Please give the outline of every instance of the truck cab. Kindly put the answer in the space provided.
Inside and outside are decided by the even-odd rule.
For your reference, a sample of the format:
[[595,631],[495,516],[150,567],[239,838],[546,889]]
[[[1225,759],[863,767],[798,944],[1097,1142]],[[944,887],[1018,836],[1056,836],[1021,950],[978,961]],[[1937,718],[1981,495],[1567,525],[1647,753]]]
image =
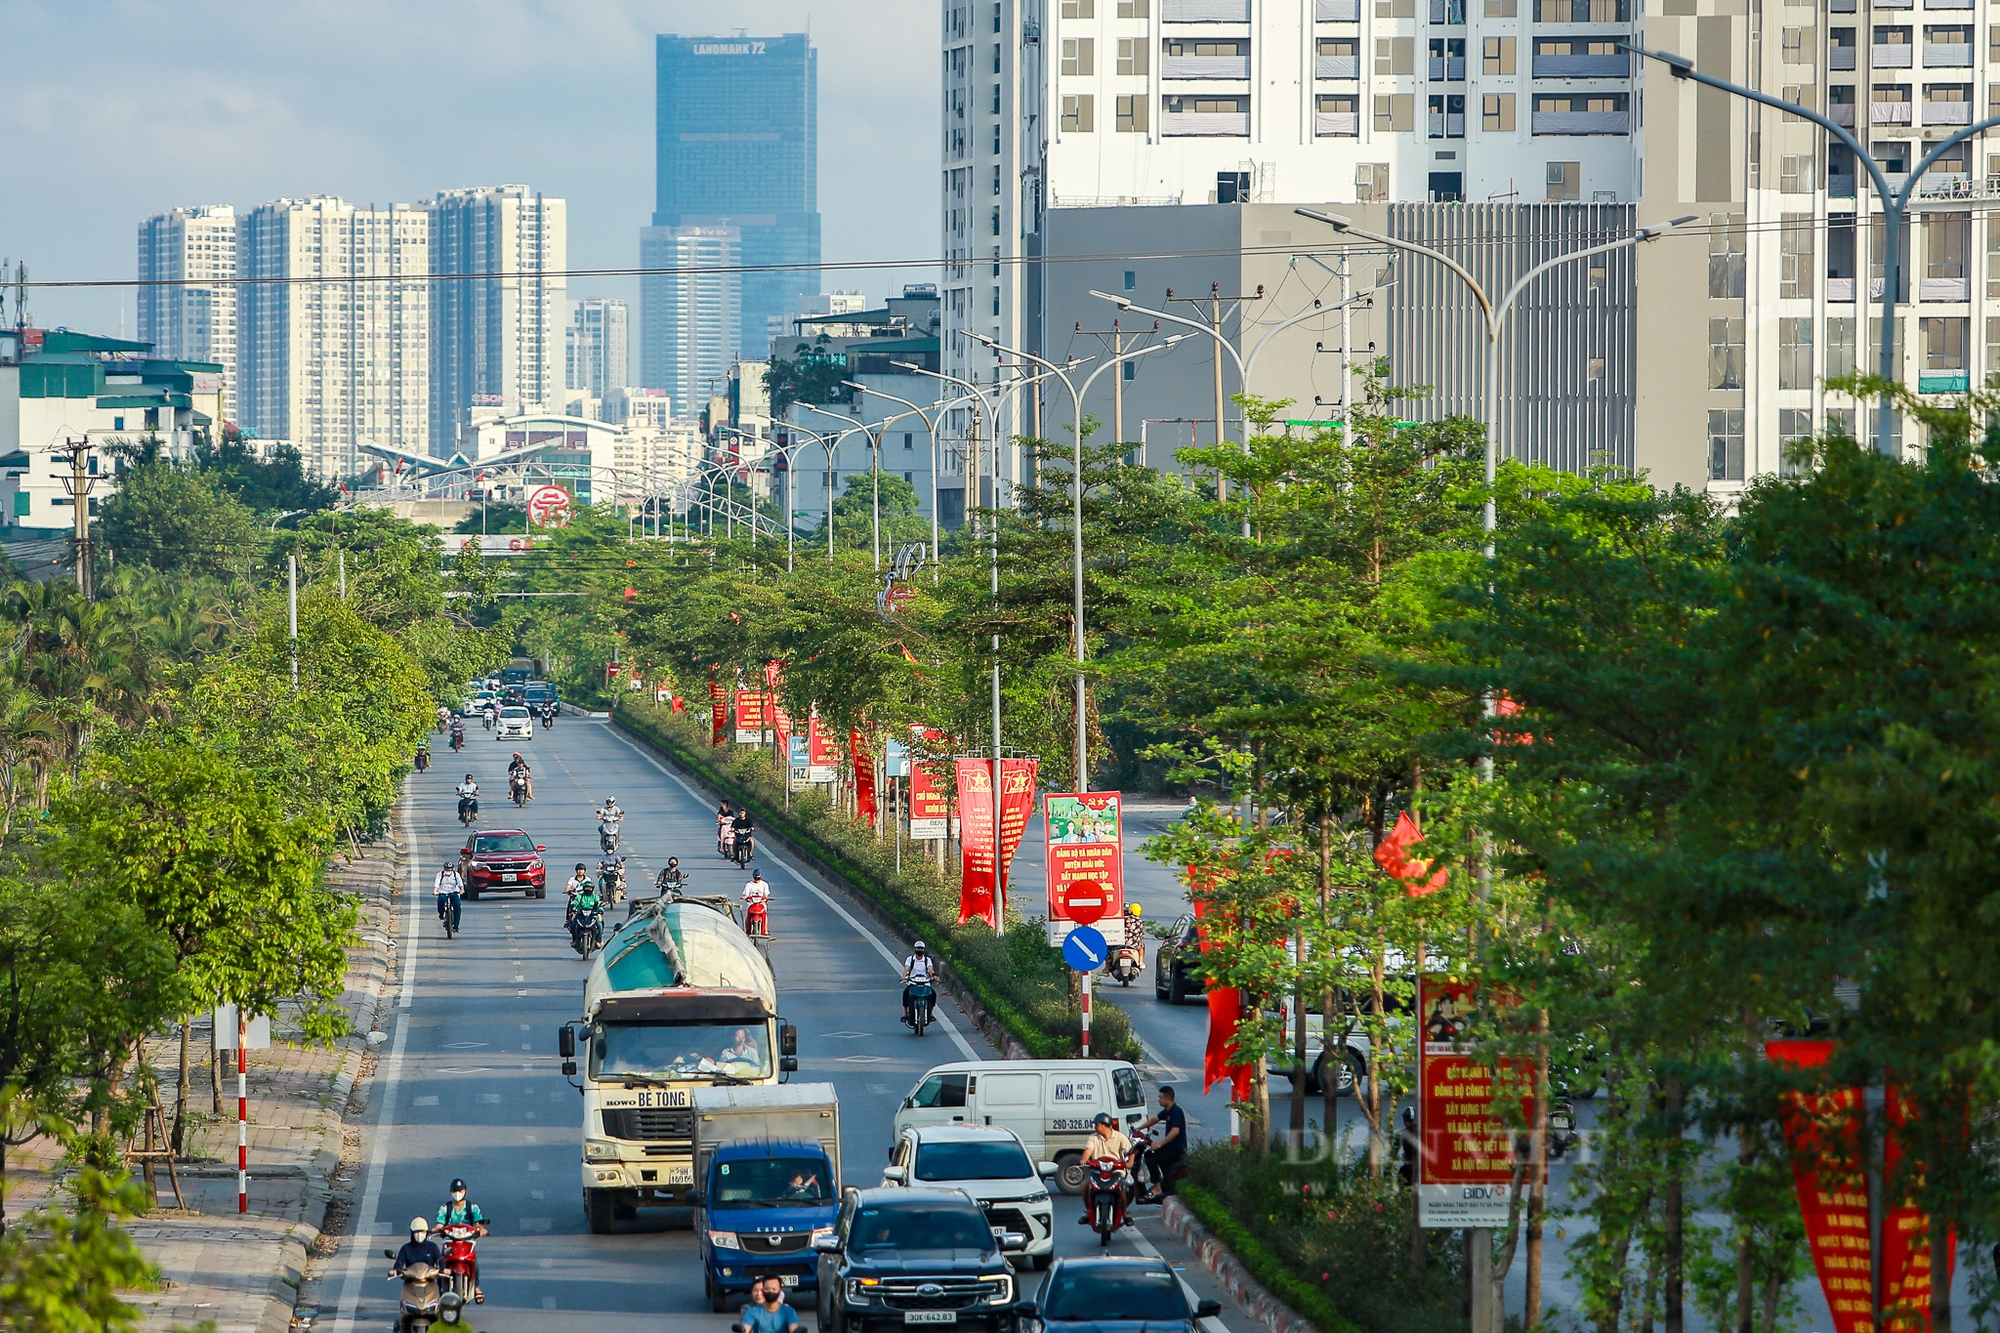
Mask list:
[[759,1277],[778,1276],[789,1294],[815,1291],[817,1258],[813,1242],[831,1234],[838,1213],[841,1187],[837,1096],[829,1083],[750,1087],[723,1086],[697,1090],[694,1097],[696,1174],[700,1186],[693,1199],[703,1211],[696,1223],[704,1271],[704,1292],[714,1312],[727,1312],[746,1304],[751,1283]]

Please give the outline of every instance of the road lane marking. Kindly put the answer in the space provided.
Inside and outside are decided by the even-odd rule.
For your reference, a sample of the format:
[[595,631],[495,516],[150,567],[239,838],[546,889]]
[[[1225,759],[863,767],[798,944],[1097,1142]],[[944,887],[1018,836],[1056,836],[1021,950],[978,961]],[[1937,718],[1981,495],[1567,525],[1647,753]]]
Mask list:
[[[785,861],[767,850],[759,853],[760,857],[783,870],[798,884],[819,899],[853,928],[882,958],[900,979],[902,963],[881,940],[838,902],[813,884]],[[680,787],[705,811],[706,802],[687,782],[608,724],[605,731]],[[935,1022],[943,1028],[968,1061],[977,1061],[981,1058],[942,1009],[933,1009]]]
[[[1164,1258],[1148,1238],[1143,1235],[1135,1225],[1119,1233],[1127,1236],[1142,1256],[1164,1263]],[[1180,1274],[1179,1270],[1175,1270],[1176,1279],[1180,1282],[1191,1309],[1199,1300],[1198,1295]],[[1231,1332],[1219,1317],[1212,1316],[1201,1322],[1222,1333]]]

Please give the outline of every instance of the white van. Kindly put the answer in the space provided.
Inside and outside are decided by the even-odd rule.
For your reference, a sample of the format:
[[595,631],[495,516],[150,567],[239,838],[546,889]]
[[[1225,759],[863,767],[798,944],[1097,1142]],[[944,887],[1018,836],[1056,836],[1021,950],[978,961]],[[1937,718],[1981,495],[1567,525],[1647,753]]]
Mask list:
[[1066,1194],[1080,1194],[1083,1186],[1082,1150],[1099,1113],[1110,1113],[1128,1136],[1147,1115],[1137,1071],[1128,1062],[1104,1060],[1030,1060],[1018,1061],[958,1062],[940,1065],[927,1072],[907,1096],[894,1119],[893,1134],[898,1141],[906,1128],[957,1124],[1003,1128],[1018,1135],[1033,1161],[1054,1161],[1060,1167],[1056,1183]]

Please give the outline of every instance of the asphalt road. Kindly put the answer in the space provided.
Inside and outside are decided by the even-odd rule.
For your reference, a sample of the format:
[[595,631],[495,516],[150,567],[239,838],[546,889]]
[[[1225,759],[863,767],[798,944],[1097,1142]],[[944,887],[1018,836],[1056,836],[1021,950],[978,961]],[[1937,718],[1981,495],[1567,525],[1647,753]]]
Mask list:
[[[689,1212],[648,1211],[610,1236],[591,1236],[582,1211],[579,1175],[581,1097],[559,1073],[555,1032],[579,1013],[587,965],[567,944],[559,884],[578,860],[594,865],[598,851],[590,809],[611,795],[623,806],[632,883],[648,884],[668,855],[679,855],[696,891],[737,893],[746,874],[716,857],[711,808],[690,788],[602,721],[567,718],[529,743],[498,744],[473,730],[465,748],[412,779],[406,798],[412,869],[403,916],[399,1004],[372,1082],[356,1226],[320,1282],[321,1321],[341,1333],[388,1324],[397,1292],[380,1252],[401,1242],[413,1215],[433,1216],[454,1176],[463,1176],[494,1227],[479,1249],[487,1303],[471,1312],[481,1333],[652,1330],[668,1314],[681,1326],[725,1329],[733,1317],[708,1313]],[[772,883],[773,960],[784,1017],[799,1027],[801,1079],[832,1082],[842,1103],[843,1175],[849,1185],[876,1185],[899,1103],[929,1067],[949,1060],[995,1056],[954,1008],[922,1039],[901,1027],[898,974],[902,951],[830,893],[808,883],[780,856],[758,861]],[[431,906],[430,880],[463,843],[451,789],[468,770],[493,798],[484,805],[482,829],[522,828],[547,847],[551,895],[540,902],[511,896],[466,903],[461,935],[446,941]],[[536,773],[536,799],[520,812],[504,796],[504,765],[518,744]],[[1113,1253],[1164,1253],[1178,1268],[1186,1258],[1142,1209],[1143,1234],[1121,1233]],[[1211,1333],[1249,1326],[1195,1266],[1182,1273],[1198,1294],[1225,1300],[1225,1320],[1209,1322]],[[1058,1226],[1058,1253],[1095,1252],[1095,1234],[1066,1221]]]

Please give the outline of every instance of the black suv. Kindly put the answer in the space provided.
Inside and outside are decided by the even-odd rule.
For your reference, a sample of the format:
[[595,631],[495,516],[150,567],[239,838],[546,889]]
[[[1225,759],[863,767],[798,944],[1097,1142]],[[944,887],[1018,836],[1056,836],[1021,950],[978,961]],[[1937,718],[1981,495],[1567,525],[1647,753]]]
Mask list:
[[997,1237],[976,1202],[960,1191],[879,1188],[847,1192],[832,1235],[816,1238],[819,1333],[863,1333],[932,1322],[994,1333],[1018,1333],[1019,1317],[1015,1278],[1002,1252],[1023,1250],[1027,1237],[1011,1233]]
[[1191,996],[1200,996],[1206,991],[1205,981],[1199,971],[1199,936],[1195,916],[1185,912],[1173,924],[1168,933],[1155,949],[1155,998],[1164,1003],[1179,1004]]

